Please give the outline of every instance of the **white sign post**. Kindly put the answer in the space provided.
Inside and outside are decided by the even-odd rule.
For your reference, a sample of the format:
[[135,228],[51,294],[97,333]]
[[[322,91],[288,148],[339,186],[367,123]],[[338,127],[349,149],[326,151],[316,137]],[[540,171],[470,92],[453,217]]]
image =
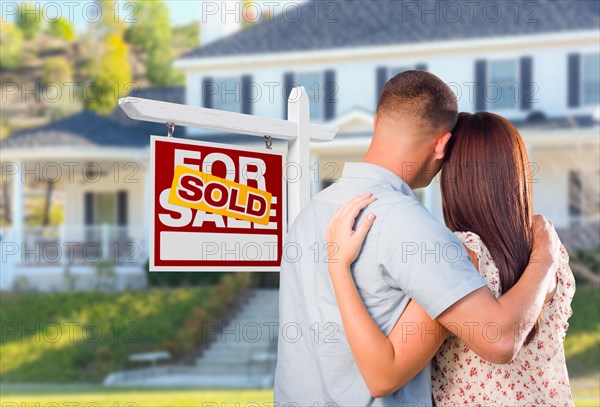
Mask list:
[[131,119],[160,123],[172,123],[177,126],[185,126],[261,137],[268,136],[288,141],[288,170],[298,174],[288,173],[288,226],[292,224],[298,214],[310,199],[310,141],[322,142],[334,140],[338,127],[310,123],[310,110],[308,97],[305,88],[301,86],[293,88],[288,99],[288,120],[276,119],[226,111],[139,98],[131,96],[119,99],[119,105]]
[[291,90],[288,100],[288,120],[277,119],[172,103],[132,97],[120,98],[119,105],[131,119],[206,129],[236,134],[243,134],[263,137],[267,136],[288,141],[287,178],[288,228],[310,199],[310,141],[323,142],[333,140],[339,128],[332,126],[310,124],[309,100],[304,87],[296,87]]

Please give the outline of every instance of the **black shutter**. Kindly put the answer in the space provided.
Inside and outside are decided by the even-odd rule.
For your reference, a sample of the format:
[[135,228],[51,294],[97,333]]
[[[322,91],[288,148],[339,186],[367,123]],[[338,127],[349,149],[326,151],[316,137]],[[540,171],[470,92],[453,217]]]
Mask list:
[[291,92],[291,90],[294,86],[294,74],[291,72],[286,72],[284,75],[284,95],[285,97],[283,103],[284,107],[283,108],[284,119],[287,119],[288,115],[288,99]]
[[84,223],[86,226],[90,226],[94,224],[94,194],[91,192],[84,192]]
[[580,80],[580,54],[568,54],[568,81],[567,79],[568,86],[568,107],[580,107],[580,89],[581,85]]
[[205,77],[202,82],[202,87],[201,91],[202,97],[202,106],[207,108],[211,108],[214,106],[213,101],[215,84],[212,78],[208,77]]
[[326,70],[324,76],[325,87],[324,88],[324,116],[325,120],[329,120],[333,118],[336,114],[337,94],[338,87],[336,81],[336,74],[335,70]]
[[531,57],[522,57],[520,61],[520,105],[522,110],[531,110],[533,102],[533,77],[532,66],[533,62]]
[[486,76],[487,64],[485,60],[479,60],[475,62],[475,87],[474,85],[475,106],[474,104],[475,111],[481,111],[485,110],[486,105],[485,96],[486,83],[487,79]]
[[427,71],[427,65],[423,63],[420,63],[415,65],[415,69],[421,71]]
[[376,106],[378,105],[381,94],[384,86],[388,79],[388,68],[386,67],[378,67],[376,71],[376,93],[375,97],[376,99]]
[[94,224],[94,194],[91,192],[84,192],[84,223],[86,227],[85,230],[85,236],[86,242],[90,242],[96,240],[96,235],[93,228]]
[[117,191],[117,221],[119,226],[126,226],[128,223],[128,196],[127,191]]
[[243,75],[241,82],[241,112],[245,114],[252,114],[252,98],[251,91],[252,75]]

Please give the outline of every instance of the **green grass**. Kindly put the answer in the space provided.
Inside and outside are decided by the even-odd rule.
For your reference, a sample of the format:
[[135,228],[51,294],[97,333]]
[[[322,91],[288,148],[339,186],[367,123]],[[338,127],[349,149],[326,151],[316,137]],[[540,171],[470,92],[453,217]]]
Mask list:
[[598,288],[588,285],[581,285],[577,287],[575,296],[572,303],[573,314],[569,321],[569,328],[566,339],[564,343],[565,353],[570,376],[572,378],[584,377],[599,374],[600,368],[600,295]]
[[107,388],[99,386],[31,386],[8,385],[0,387],[0,398],[3,406],[10,406],[14,402],[20,407],[36,406],[36,403],[43,403],[47,405],[88,405],[107,407],[170,407],[175,406],[179,407],[194,406],[214,407],[265,406],[272,405],[273,395],[271,390],[209,390],[122,388]]
[[100,381],[110,371],[124,367],[129,353],[164,349],[166,341],[170,341],[196,307],[201,306],[209,290],[186,288],[173,290],[157,289],[139,292],[108,293],[104,292],[31,294],[1,294],[0,299],[0,320],[2,324],[2,336],[0,340],[0,377],[3,382],[51,382],[55,383]]
[[[164,348],[165,341],[169,341],[199,305],[207,303],[208,289],[181,288],[177,289],[155,289],[143,292],[109,293],[62,293],[19,295],[0,295],[0,319],[2,323],[2,336],[0,344],[0,404],[17,403],[19,407],[26,407],[41,403],[55,402],[59,405],[83,405],[88,404],[104,406],[141,406],[185,406],[224,407],[249,405],[262,406],[272,402],[272,390],[253,391],[127,388],[108,388],[97,385],[10,384],[9,382],[31,383],[92,382],[102,379],[107,371],[122,368],[126,355],[138,351]],[[576,406],[600,406],[600,292],[594,286],[579,284],[572,305],[574,313],[569,322],[570,326],[565,343],[565,350]],[[63,325],[63,334],[57,342],[48,341],[51,331],[45,333],[23,332],[22,326],[16,334],[11,334],[12,322],[25,323],[30,331],[37,321],[43,326],[51,321]],[[102,330],[100,340],[93,343],[82,338],[81,329],[88,322],[98,323]],[[78,323],[79,328],[71,341],[64,328],[68,322]],[[118,341],[114,336],[114,323],[120,327]],[[133,321],[138,329],[134,332],[125,327]],[[124,339],[129,335],[135,340],[130,343]],[[35,341],[36,334],[46,340]]]
[[[32,407],[41,405],[88,405],[107,407],[168,407],[175,406],[179,407],[196,406],[210,407],[271,406],[273,402],[273,394],[271,390],[205,390],[181,389],[116,388],[85,385],[80,386],[76,385],[59,386],[53,385],[1,385],[0,390],[0,400],[3,406],[9,406],[14,402],[20,407]],[[574,392],[576,407],[597,407],[600,403],[600,394],[579,393]]]
[[168,350],[177,359],[195,354],[204,338],[206,323],[217,321],[241,292],[252,284],[252,276],[242,273],[222,276],[218,284],[205,288],[155,288],[143,291],[123,292],[0,293],[0,382],[5,383],[100,383],[109,372],[132,367],[127,355],[143,352]]

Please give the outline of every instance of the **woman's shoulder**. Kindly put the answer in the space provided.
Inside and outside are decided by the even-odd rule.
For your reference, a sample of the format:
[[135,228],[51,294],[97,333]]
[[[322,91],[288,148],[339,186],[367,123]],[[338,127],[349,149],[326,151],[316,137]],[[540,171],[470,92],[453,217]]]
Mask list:
[[500,295],[500,285],[499,272],[492,258],[490,253],[483,240],[479,235],[471,231],[458,231],[454,233],[468,250],[475,254],[477,263],[475,264],[482,277],[485,279],[488,286],[497,297]]
[[459,239],[467,249],[476,254],[480,261],[489,257],[489,251],[486,246],[482,238],[477,234],[473,232],[469,231],[457,231],[453,233],[459,238]]

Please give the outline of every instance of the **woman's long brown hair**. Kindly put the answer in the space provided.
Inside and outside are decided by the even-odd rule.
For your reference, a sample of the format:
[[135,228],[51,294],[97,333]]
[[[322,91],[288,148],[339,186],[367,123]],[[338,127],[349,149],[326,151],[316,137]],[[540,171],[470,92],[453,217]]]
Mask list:
[[[441,178],[441,187],[444,218],[447,226],[453,231],[470,231],[479,235],[488,249],[499,271],[501,292],[507,292],[519,279],[529,262],[533,243],[532,222],[531,170],[525,146],[516,128],[507,120],[495,114],[483,112],[472,114],[460,112],[457,124],[448,143]],[[537,323],[526,339],[525,343],[531,342],[538,329]]]

